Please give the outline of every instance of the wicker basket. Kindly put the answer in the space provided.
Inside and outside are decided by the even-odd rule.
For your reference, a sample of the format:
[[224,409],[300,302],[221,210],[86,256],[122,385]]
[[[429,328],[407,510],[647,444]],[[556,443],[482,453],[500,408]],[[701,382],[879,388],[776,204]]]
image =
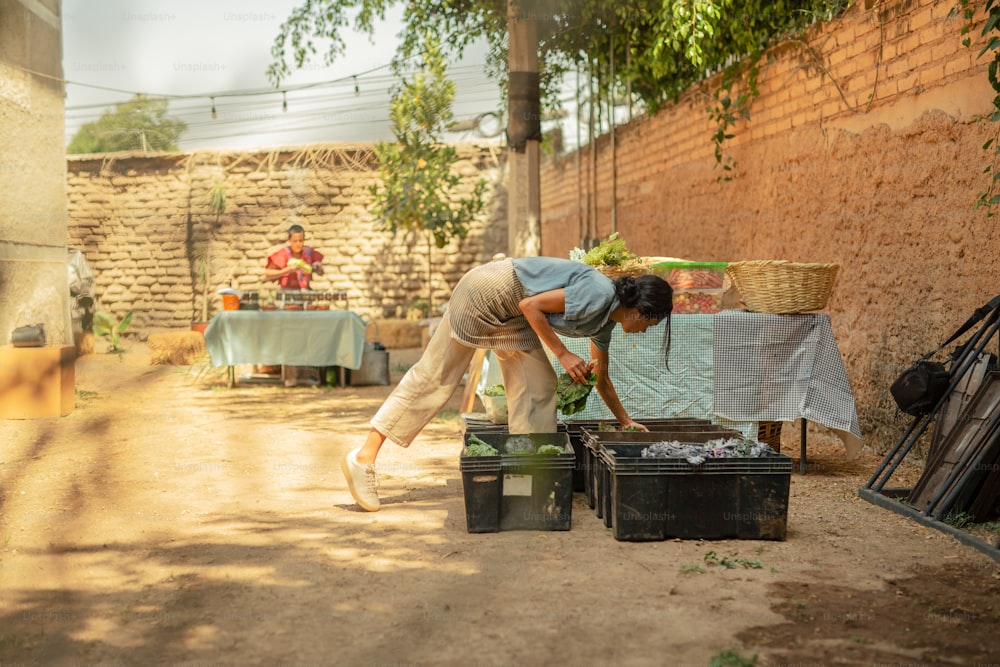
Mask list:
[[636,277],[647,274],[651,272],[650,268],[652,263],[649,258],[639,258],[628,261],[620,265],[615,266],[603,265],[598,265],[594,267],[600,271],[609,278],[614,279],[626,275]]
[[839,267],[837,264],[797,263],[782,260],[734,261],[728,265],[727,272],[740,294],[748,310],[755,312],[778,314],[792,314],[824,309],[832,290]]

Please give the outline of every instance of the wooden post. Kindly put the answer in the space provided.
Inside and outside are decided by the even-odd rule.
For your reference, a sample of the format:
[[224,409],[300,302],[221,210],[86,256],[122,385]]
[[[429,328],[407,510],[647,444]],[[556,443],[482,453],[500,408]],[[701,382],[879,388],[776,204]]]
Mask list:
[[541,254],[540,229],[540,186],[539,165],[541,136],[538,61],[538,35],[535,20],[520,17],[519,0],[508,0],[509,53],[508,57],[509,79],[508,121],[507,136],[509,156],[508,219],[508,256],[535,256]]

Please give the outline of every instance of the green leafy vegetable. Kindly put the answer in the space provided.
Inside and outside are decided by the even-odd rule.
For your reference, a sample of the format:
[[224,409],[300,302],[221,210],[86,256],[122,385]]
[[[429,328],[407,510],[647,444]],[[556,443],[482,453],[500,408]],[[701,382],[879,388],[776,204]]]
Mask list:
[[499,453],[495,448],[476,436],[475,434],[470,434],[467,441],[466,448],[466,456],[472,457],[489,456],[497,456]]
[[636,260],[637,256],[629,251],[624,240],[620,236],[618,232],[614,232],[597,246],[587,251],[583,258],[584,263],[594,266],[619,266],[631,260]]
[[539,447],[535,453],[538,455],[555,455],[562,454],[566,453],[563,447],[560,447],[556,445],[546,444]]
[[559,376],[556,389],[557,397],[557,408],[563,415],[570,415],[578,413],[585,409],[588,397],[597,381],[597,373],[589,373],[587,383],[574,382],[567,372]]
[[482,391],[485,396],[505,396],[505,389],[503,384],[498,384],[487,387]]

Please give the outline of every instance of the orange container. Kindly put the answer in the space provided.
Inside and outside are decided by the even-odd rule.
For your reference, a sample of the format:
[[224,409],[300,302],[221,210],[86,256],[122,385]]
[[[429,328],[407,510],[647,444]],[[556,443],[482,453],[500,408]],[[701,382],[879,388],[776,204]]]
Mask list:
[[238,295],[230,294],[221,295],[223,307],[224,310],[239,310],[240,299]]

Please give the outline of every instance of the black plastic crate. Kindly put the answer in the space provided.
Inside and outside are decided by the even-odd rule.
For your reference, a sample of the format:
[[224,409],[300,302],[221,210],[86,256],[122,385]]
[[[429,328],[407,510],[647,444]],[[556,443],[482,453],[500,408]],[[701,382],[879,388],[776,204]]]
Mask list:
[[757,458],[710,458],[698,466],[678,458],[641,458],[643,444],[607,445],[601,452],[608,472],[611,528],[615,538],[622,541],[653,541],[673,538],[692,539],[743,539],[784,540],[786,535],[788,501],[792,460],[786,455],[778,454]]
[[674,440],[690,443],[702,443],[722,437],[743,437],[740,432],[710,423],[682,424],[665,425],[661,430],[623,432],[583,430],[583,437],[586,454],[585,462],[588,472],[585,489],[589,504],[598,518],[604,518],[606,527],[612,526],[609,512],[610,502],[606,491],[609,487],[609,480],[606,467],[601,459],[600,452],[604,443],[653,443]]
[[[479,435],[486,433],[508,433],[508,428],[506,424],[499,425],[470,414],[463,414],[462,419],[464,432]],[[572,475],[572,490],[581,492],[585,491],[584,480],[584,454],[580,445],[570,435],[570,443],[573,447],[575,455],[575,460]],[[557,424],[559,433],[568,433],[564,424]]]
[[[618,427],[619,423],[615,420],[572,420],[558,423],[558,431],[569,433],[570,441],[577,458],[577,463],[574,469],[573,484],[574,491],[586,493],[589,506],[594,508],[592,493],[588,491],[593,463],[593,457],[584,440],[584,432],[591,431],[614,432],[610,430],[602,431],[602,427]],[[679,418],[638,419],[638,421],[652,430],[665,430],[673,426],[712,425],[708,419],[689,418]]]
[[497,424],[489,420],[485,413],[463,413],[460,417],[464,433],[499,432],[505,432],[509,429],[507,424]]
[[[585,492],[585,484],[584,449],[579,438],[580,432],[573,433],[565,423],[558,423],[557,432],[568,434],[575,454],[575,462],[572,475],[572,489],[576,492]],[[473,433],[478,435],[484,433],[508,433],[508,424],[496,424],[484,418],[471,413],[461,415],[464,433]]]
[[[460,459],[468,532],[475,533],[511,530],[570,530],[572,515],[572,476],[576,458],[566,433],[529,434],[536,448],[542,445],[556,445],[562,447],[565,453],[556,455],[510,454],[504,453],[504,444],[510,436],[505,432],[481,432],[473,434],[502,453],[497,456],[483,457],[468,457],[463,453]],[[471,434],[467,433],[463,438],[466,445]]]

